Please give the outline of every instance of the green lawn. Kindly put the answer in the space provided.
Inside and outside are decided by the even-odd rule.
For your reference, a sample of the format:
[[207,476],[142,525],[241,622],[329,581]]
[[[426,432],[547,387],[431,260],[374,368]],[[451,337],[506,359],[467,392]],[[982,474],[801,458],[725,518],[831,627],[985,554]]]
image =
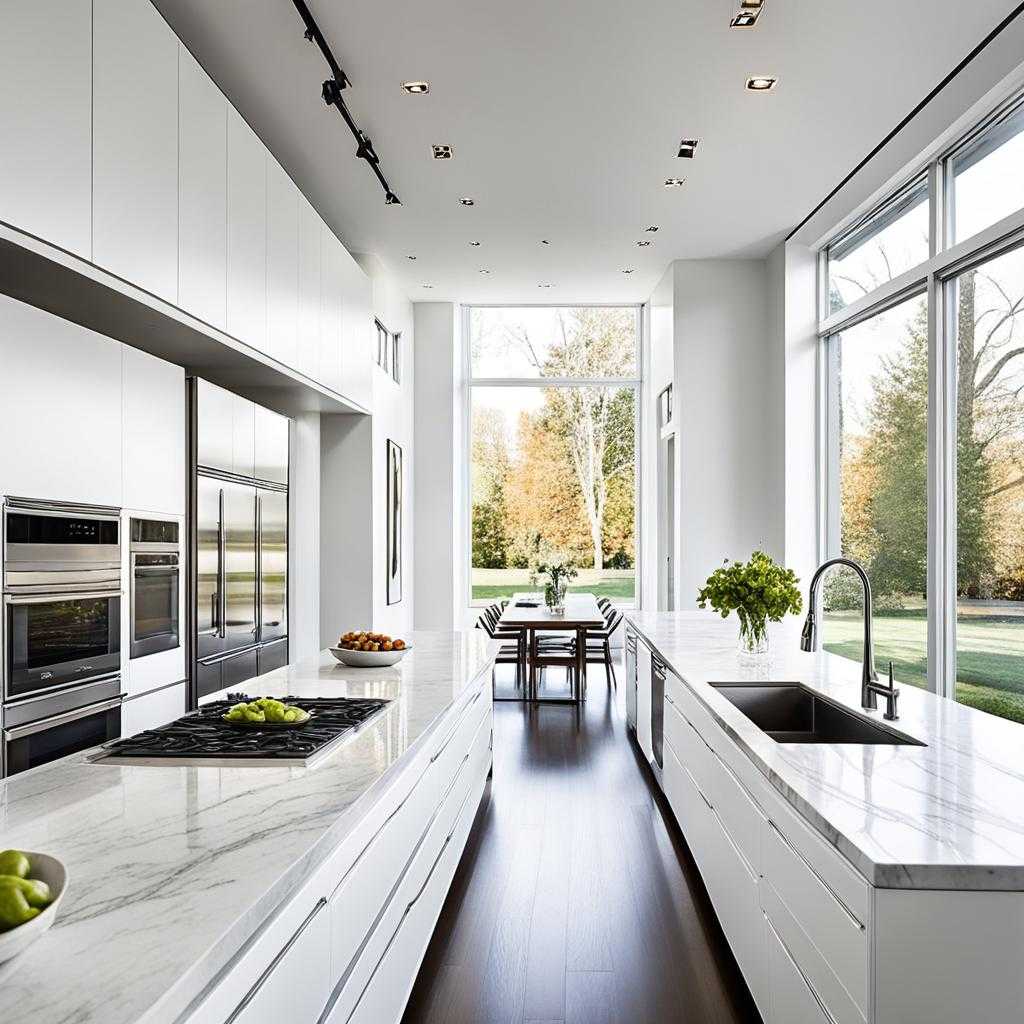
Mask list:
[[[608,580],[580,586],[570,586],[569,591],[593,593],[596,597],[605,596],[614,601],[633,599],[635,591],[633,579],[623,579],[621,580]],[[510,584],[474,584],[472,591],[473,600],[496,600],[510,597],[515,593],[530,589],[528,584],[512,583]]]
[[[965,704],[1019,722],[1024,722],[1024,616],[973,613],[959,616],[957,631],[958,647],[957,698]],[[910,685],[926,687],[927,619],[924,610],[875,614],[874,637],[876,664],[881,675],[892,660],[897,680]],[[862,646],[862,624],[858,612],[826,615],[822,631],[824,650],[860,661]]]

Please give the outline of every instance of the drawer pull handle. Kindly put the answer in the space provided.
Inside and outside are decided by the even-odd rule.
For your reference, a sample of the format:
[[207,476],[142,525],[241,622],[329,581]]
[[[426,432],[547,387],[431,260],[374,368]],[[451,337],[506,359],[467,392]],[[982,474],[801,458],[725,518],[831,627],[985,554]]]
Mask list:
[[786,944],[775,928],[768,915],[764,914],[766,924],[793,968],[799,976],[817,1004],[823,1015],[830,1024],[838,1024],[836,1019],[822,999],[813,985],[798,963]]
[[671,695],[666,693],[665,696],[665,700],[669,702],[671,705],[675,706],[675,702]]
[[772,819],[768,818],[768,824],[780,839],[807,868],[820,884],[836,902],[854,926],[861,931],[866,931],[865,926],[853,912],[828,881],[824,879],[814,866],[810,862],[793,844]]
[[698,794],[707,806],[710,811],[715,814],[713,806],[701,789],[697,787]]
[[285,945],[275,956],[227,1019],[225,1024],[232,1024],[252,1001],[257,995],[279,964],[316,916],[322,911],[327,904],[327,898],[321,897],[316,903],[314,907]]

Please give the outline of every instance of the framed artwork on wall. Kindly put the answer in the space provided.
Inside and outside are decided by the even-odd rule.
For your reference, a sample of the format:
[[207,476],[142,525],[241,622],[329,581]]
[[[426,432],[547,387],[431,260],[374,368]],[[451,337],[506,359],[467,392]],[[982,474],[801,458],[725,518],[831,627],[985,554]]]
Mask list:
[[402,549],[403,505],[403,453],[401,447],[391,440],[387,439],[387,485],[386,512],[387,602],[388,606],[402,601]]

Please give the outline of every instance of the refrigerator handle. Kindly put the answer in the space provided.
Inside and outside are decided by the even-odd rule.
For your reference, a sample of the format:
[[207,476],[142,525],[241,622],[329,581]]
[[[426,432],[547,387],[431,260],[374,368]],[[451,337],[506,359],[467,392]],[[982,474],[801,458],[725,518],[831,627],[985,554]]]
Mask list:
[[219,597],[218,634],[221,639],[226,638],[226,606],[227,602],[226,591],[226,543],[224,523],[225,499],[223,487],[219,491],[218,554],[218,583]]
[[255,597],[256,601],[254,630],[253,631],[254,638],[258,643],[261,638],[263,615],[263,594],[262,563],[263,559],[262,512],[262,497],[257,490],[255,497],[256,531],[256,580]]

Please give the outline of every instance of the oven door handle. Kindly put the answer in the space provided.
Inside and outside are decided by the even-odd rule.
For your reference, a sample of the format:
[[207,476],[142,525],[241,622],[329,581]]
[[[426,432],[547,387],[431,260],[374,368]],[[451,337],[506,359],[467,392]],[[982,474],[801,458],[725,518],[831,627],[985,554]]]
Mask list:
[[3,733],[4,739],[9,742],[15,741],[56,726],[68,723],[119,707],[123,703],[124,697],[119,696],[101,702],[66,712],[10,729],[5,729]]
[[169,566],[135,567],[133,570],[133,576],[160,575],[178,575],[181,568],[177,565],[167,565]]
[[57,593],[24,595],[14,594],[6,595],[4,599],[6,603],[13,605],[56,603],[67,601],[115,598],[120,597],[120,590],[116,589],[102,591],[89,591],[85,592],[73,591]]

